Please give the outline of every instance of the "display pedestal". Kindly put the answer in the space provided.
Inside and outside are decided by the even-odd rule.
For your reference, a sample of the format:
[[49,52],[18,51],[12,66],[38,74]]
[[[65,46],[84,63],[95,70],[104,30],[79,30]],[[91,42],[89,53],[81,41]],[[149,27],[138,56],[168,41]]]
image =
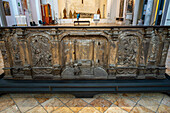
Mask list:
[[1,79],[0,82],[0,93],[69,93],[74,95],[77,97],[92,97],[96,94],[103,93],[116,93],[129,92],[133,93],[140,92],[158,92],[169,93],[170,91],[170,79],[168,75],[167,74],[167,79],[161,80],[60,80],[56,81],[52,80],[7,80]]

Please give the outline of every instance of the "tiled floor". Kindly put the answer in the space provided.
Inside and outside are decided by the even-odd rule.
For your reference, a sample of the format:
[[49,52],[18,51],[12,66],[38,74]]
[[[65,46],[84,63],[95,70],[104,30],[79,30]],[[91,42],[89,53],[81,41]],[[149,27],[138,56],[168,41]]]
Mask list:
[[168,95],[160,93],[121,93],[119,94],[100,94],[96,95],[92,98],[75,98],[74,95],[68,94],[5,94],[0,96],[0,113],[129,113],[170,113],[170,98]]

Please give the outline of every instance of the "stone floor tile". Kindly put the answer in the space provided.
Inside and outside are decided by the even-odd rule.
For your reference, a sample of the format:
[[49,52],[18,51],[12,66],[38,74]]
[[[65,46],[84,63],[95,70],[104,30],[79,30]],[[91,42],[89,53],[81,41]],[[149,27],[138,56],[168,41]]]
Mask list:
[[68,102],[74,98],[59,98],[59,100],[61,100],[64,104]]
[[26,98],[33,98],[33,95],[32,94],[24,93],[16,93],[14,94],[10,94],[13,99],[13,97]]
[[160,97],[161,96],[162,97],[166,94],[160,93],[143,93],[143,96],[152,97]]
[[12,105],[14,106],[9,107],[6,109],[0,112],[1,113],[21,113],[16,105]]
[[119,98],[114,104],[123,109],[127,111],[128,112],[130,112],[133,107],[134,107],[136,103],[126,98]]
[[106,98],[106,100],[111,101],[109,102],[113,103],[119,98]]
[[142,93],[122,93],[122,96],[125,97],[141,97],[142,95]]
[[112,95],[107,95],[106,98],[103,94],[103,96],[100,97],[102,97],[109,101],[113,103],[119,98],[120,98],[120,94],[110,94]]
[[91,105],[87,105],[87,106],[83,108],[83,109],[78,112],[80,113],[102,113],[100,112],[92,106]]
[[138,103],[151,110],[155,112],[156,112],[157,109],[159,105],[159,103],[149,98],[145,97],[143,97]]
[[95,98],[101,98],[99,97],[106,98],[115,98],[115,99],[120,97],[120,94],[98,94],[93,97]]
[[75,98],[73,99],[67,103],[65,104],[76,113],[79,111],[88,104],[88,103],[83,100],[79,98]]
[[129,99],[135,102],[138,102],[139,101],[141,97],[126,97]]
[[47,113],[41,105],[39,105],[26,112],[27,113]]
[[165,94],[164,100],[163,98],[162,103],[168,106],[170,106],[170,96],[166,95]]
[[128,112],[124,110],[113,104],[112,103],[111,107],[110,107],[103,113],[128,113]]
[[69,107],[74,113],[78,113],[80,110],[84,108],[85,107]]
[[80,98],[83,100],[88,103],[92,102],[95,98]]
[[5,109],[14,105],[15,105],[14,101],[9,97],[3,96],[1,97],[0,98],[0,111],[4,110]]
[[40,104],[45,102],[46,101],[50,99],[50,98],[43,97],[39,98],[38,97],[36,98],[35,96],[35,98]]
[[106,99],[101,98],[97,98],[91,102],[90,105],[94,106],[95,107],[110,107],[112,103],[106,100]]
[[162,101],[163,97],[164,96],[155,96],[151,97],[146,97],[151,99],[158,102],[159,103]]
[[154,113],[152,110],[148,109],[145,107],[138,104],[132,109],[133,110],[129,113]]
[[38,105],[38,102],[33,98],[25,98],[13,97],[13,98],[15,102],[19,108],[21,112],[25,112]]
[[48,100],[41,104],[48,112],[51,112],[64,105],[59,99],[55,98],[52,98]]
[[56,94],[55,96],[59,98],[75,98],[75,96],[71,94]]
[[74,112],[70,110],[67,106],[63,106],[59,108],[53,112],[51,113],[74,113]]
[[39,93],[41,94],[33,94],[34,97],[39,98],[43,97],[44,99],[44,97],[49,98],[51,98],[57,95],[55,94],[50,94],[46,93],[48,94],[44,93]]
[[170,107],[163,104],[161,104],[158,109],[158,113],[170,113]]
[[102,112],[106,111],[112,104],[111,102],[103,98],[98,98],[96,99],[89,104],[91,105],[97,109],[98,110]]
[[76,107],[74,106],[81,107],[85,107],[88,103],[83,100],[79,98],[75,98],[73,99],[67,103],[65,104],[69,107]]

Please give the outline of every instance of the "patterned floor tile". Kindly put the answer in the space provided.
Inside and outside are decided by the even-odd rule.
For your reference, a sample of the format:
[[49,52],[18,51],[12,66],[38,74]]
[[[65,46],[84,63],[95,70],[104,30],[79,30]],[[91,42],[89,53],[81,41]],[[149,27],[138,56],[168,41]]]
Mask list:
[[9,97],[7,96],[3,96],[1,97],[0,98],[0,111],[1,111],[11,106],[15,105],[14,101]]
[[45,102],[46,101],[50,99],[50,98],[43,97],[39,98],[36,98],[35,96],[35,98],[40,104]]
[[126,98],[119,98],[114,104],[123,109],[127,111],[128,112],[130,112],[133,107],[134,107],[136,103]]
[[124,110],[113,104],[112,105],[112,106],[107,109],[104,113],[128,113],[128,112]]
[[68,102],[74,98],[59,98],[59,100],[61,100],[64,104]]
[[25,113],[47,113],[41,105],[39,105],[30,110]]
[[123,93],[122,96],[125,97],[141,97],[142,95],[142,93]]
[[101,98],[99,97],[106,98],[112,98],[116,99],[120,97],[120,94],[97,94],[99,95],[95,95],[94,98]]
[[48,100],[41,104],[48,112],[51,112],[64,105],[59,99],[55,98],[52,98]]
[[84,108],[85,107],[68,107],[73,111],[75,112],[73,113],[78,113],[80,110]]
[[39,104],[38,103],[34,98],[25,98],[13,97],[14,100],[17,105],[21,111],[21,112],[25,112],[29,110]]
[[51,113],[74,113],[74,112],[70,110],[67,106],[63,106],[59,108],[53,112]]
[[55,96],[59,98],[75,98],[75,96],[71,94],[56,94]]
[[106,111],[112,104],[112,103],[105,99],[101,98],[98,98],[96,99],[89,104],[91,105],[97,109],[98,110],[102,112]]
[[133,110],[129,113],[155,113],[151,110],[146,108],[145,107],[138,104],[132,109]]
[[143,96],[154,97],[152,96],[156,97],[160,97],[161,96],[162,97],[166,94],[160,93],[143,93]]
[[0,113],[21,113],[16,105],[12,105],[14,106],[9,107],[1,112]]
[[65,104],[76,113],[79,111],[88,104],[88,103],[83,100],[78,98],[75,98],[73,99],[67,103]]
[[143,97],[138,103],[151,110],[156,112],[157,109],[159,105],[159,103],[149,98],[145,97]]
[[90,105],[87,106],[83,108],[83,109],[78,112],[80,113],[101,113],[99,111],[92,106]]
[[103,94],[103,96],[100,96],[104,98],[107,100],[113,103],[119,98],[120,98],[120,94],[109,94],[111,95],[106,95],[106,98]]
[[45,98],[43,97],[49,98],[51,98],[57,95],[55,94],[46,94],[43,93],[39,94],[34,94],[32,95],[36,98],[40,98],[42,97]]
[[163,104],[161,104],[158,109],[158,113],[170,113],[170,107]]
[[27,94],[23,93],[19,93],[15,94],[10,94],[12,98],[13,97],[26,98],[33,98],[33,96],[34,95],[30,94],[25,93]]
[[164,100],[163,98],[162,103],[168,106],[170,106],[170,96],[166,95],[165,94]]
[[126,97],[129,99],[135,102],[138,102],[139,101],[141,97]]
[[88,103],[92,102],[95,98],[80,98],[83,100]]

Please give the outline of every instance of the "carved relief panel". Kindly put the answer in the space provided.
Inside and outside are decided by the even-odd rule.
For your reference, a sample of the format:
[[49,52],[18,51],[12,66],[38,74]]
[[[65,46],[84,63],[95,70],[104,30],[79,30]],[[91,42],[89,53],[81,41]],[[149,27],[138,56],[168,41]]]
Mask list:
[[117,66],[120,67],[136,67],[138,64],[139,51],[140,43],[140,38],[134,34],[128,33],[130,32],[126,32],[122,34],[121,34],[119,38],[118,50],[117,57]]
[[4,61],[4,70],[6,79],[52,79],[56,80],[61,79],[115,79],[123,77],[124,78],[133,78],[139,79],[156,78],[160,79],[165,78],[165,62],[168,51],[170,38],[168,32],[169,34],[169,29],[163,27],[162,29],[149,27],[150,28],[136,28],[132,27],[116,28],[111,27],[103,28],[97,27],[99,28],[72,28],[74,29],[66,28],[47,28],[43,29],[37,28],[29,28],[5,28],[0,28],[1,32],[0,33],[0,46]]
[[31,59],[32,63],[31,65],[33,73],[33,75],[42,76],[44,75],[47,76],[46,74],[52,74],[52,61],[51,44],[49,38],[45,36],[41,35],[36,35],[29,38],[29,44],[31,55]]
[[[77,37],[71,37],[68,36],[64,38],[61,43],[62,43],[62,59],[63,63],[61,64],[65,65],[65,69],[62,74],[63,76],[67,74],[68,73],[72,73],[71,77],[72,76],[79,76],[77,75],[84,76],[94,76],[95,73],[94,70],[95,67],[102,67],[102,68],[107,65],[107,40],[104,38],[99,36],[99,37],[92,36],[82,37],[81,36]],[[65,71],[69,69],[71,71]]]

